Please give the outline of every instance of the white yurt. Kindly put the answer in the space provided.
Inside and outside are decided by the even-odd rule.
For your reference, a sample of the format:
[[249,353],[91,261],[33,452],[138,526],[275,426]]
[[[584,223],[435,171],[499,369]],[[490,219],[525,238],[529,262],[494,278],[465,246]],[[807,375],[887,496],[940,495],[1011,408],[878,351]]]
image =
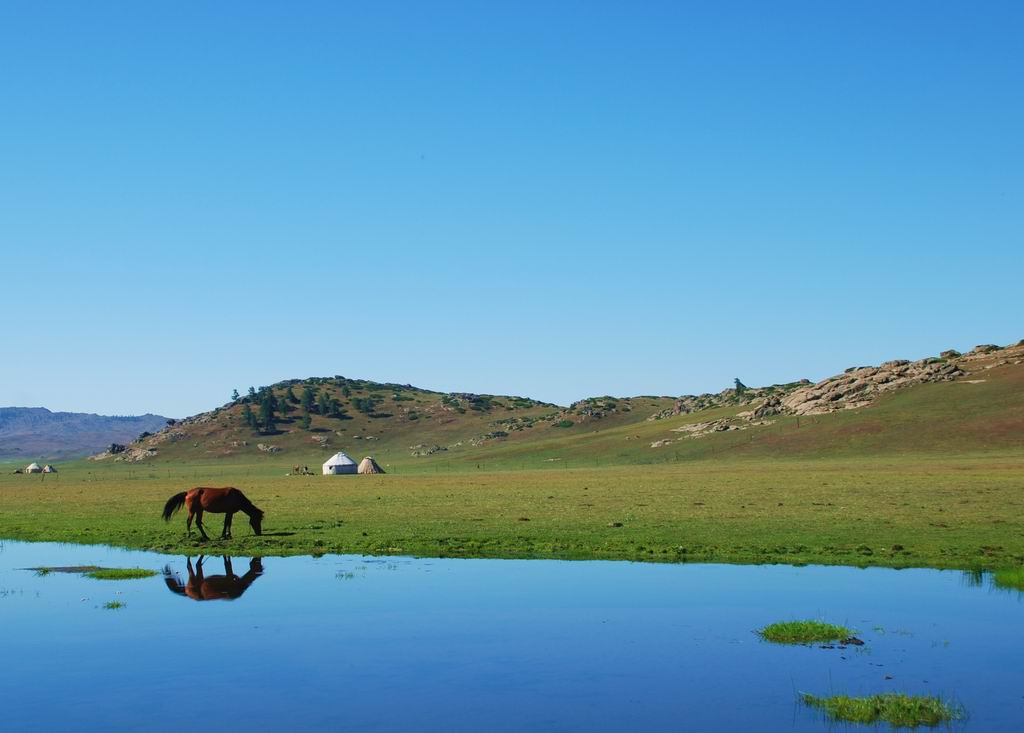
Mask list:
[[42,473],[57,473],[57,469],[50,464],[46,464],[42,469]]
[[348,455],[340,451],[324,462],[323,467],[323,475],[356,474],[358,466]]
[[30,464],[24,469],[26,473],[42,473],[43,469],[36,463],[34,462]]

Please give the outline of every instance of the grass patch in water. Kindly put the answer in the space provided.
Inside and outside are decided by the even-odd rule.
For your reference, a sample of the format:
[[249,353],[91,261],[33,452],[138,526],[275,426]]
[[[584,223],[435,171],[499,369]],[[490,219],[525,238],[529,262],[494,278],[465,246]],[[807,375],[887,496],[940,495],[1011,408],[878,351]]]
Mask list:
[[1024,592],[1024,567],[1019,568],[1001,570],[993,572],[993,581],[997,587],[1013,589]]
[[120,601],[109,601],[104,604],[103,608],[107,610],[117,610],[125,607],[127,605]]
[[157,575],[157,571],[139,568],[100,568],[95,570],[85,573],[86,577],[103,580],[124,580],[145,578]]
[[801,644],[818,642],[839,641],[853,636],[853,632],[848,628],[819,621],[805,620],[774,623],[757,630],[757,634],[763,639],[770,642],[788,644]]
[[81,566],[62,566],[29,568],[39,577],[44,577],[54,573],[81,574],[86,577],[103,580],[123,580],[145,578],[157,575],[157,571],[139,568],[107,568],[91,565]]
[[891,693],[862,697],[852,697],[841,695],[822,697],[801,693],[801,699],[806,705],[823,710],[830,720],[869,724],[887,722],[896,727],[934,726],[964,718],[962,707],[932,696],[914,696],[898,693]]
[[27,569],[34,571],[37,576],[41,577],[45,577],[53,573],[82,574],[103,569],[98,566],[89,565],[83,566],[46,566],[31,568]]
[[76,574],[80,574],[100,580],[132,580],[139,577],[152,577],[159,573],[155,570],[149,570],[139,567],[100,567],[96,565],[70,565],[58,567],[31,567],[30,570],[34,570],[38,576],[44,577],[54,572],[64,572]]

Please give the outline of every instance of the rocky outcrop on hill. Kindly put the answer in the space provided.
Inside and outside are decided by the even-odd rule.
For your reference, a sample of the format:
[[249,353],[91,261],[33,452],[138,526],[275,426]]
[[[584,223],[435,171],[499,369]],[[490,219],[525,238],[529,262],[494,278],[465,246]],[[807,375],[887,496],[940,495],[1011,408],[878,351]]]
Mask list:
[[89,460],[98,461],[109,460],[132,463],[140,462],[158,456],[161,444],[169,442],[176,442],[189,439],[188,431],[189,426],[207,423],[212,419],[210,414],[204,414],[182,420],[168,420],[169,426],[155,433],[142,435],[133,442],[125,446],[118,446],[112,445],[102,452],[88,457]]
[[812,383],[805,379],[796,382],[773,385],[767,387],[751,388],[745,387],[740,390],[730,388],[714,394],[690,395],[678,398],[674,407],[657,412],[649,417],[648,421],[659,420],[683,414],[688,414],[711,408],[732,405],[761,405],[755,410],[757,418],[778,414],[781,410],[781,398]]
[[893,360],[877,366],[851,367],[841,374],[813,383],[806,381],[764,388],[747,388],[739,392],[731,388],[718,394],[679,398],[674,408],[653,415],[647,420],[656,420],[713,407],[733,405],[748,405],[752,408],[728,417],[683,425],[670,430],[680,437],[655,440],[649,444],[651,448],[662,448],[684,439],[697,439],[714,434],[773,424],[777,415],[814,415],[868,407],[882,394],[919,384],[960,380],[967,384],[986,380],[982,378],[971,379],[966,377],[979,376],[987,370],[1006,365],[1024,363],[1024,340],[1006,348],[983,343],[965,354],[952,349],[942,352],[941,357],[924,358],[915,361]]
[[847,370],[844,374],[832,377],[793,392],[780,401],[782,409],[789,414],[801,415],[820,414],[848,409],[855,409],[868,405],[882,393],[921,383],[953,380],[966,374],[956,361],[930,358],[913,362],[898,360],[886,362],[878,367],[859,367]]
[[633,408],[631,399],[606,396],[598,398],[589,398],[575,402],[568,407],[550,416],[549,421],[553,424],[565,419],[570,419],[574,422],[586,422],[594,420],[600,420],[611,415],[631,412]]
[[779,396],[771,395],[764,400],[760,406],[753,410],[753,418],[760,419],[780,414],[783,410],[782,400]]
[[852,367],[841,374],[793,391],[781,400],[781,411],[792,415],[813,415],[865,407],[873,402],[879,395],[913,385],[933,382],[954,381],[979,368],[986,369],[1010,363],[1019,363],[1024,355],[1024,348],[1019,344],[1003,348],[995,345],[985,344],[976,347],[964,356],[954,350],[943,351],[943,356],[920,359],[916,361],[892,360],[878,366]]
[[135,445],[126,445],[112,444],[108,449],[98,454],[88,457],[88,460],[97,461],[112,460],[118,462],[137,463],[158,455],[158,450],[154,447]]
[[473,446],[481,446],[493,441],[503,439],[509,436],[508,432],[501,430],[496,430],[473,438],[469,440],[469,444]]
[[678,438],[659,439],[650,444],[650,448],[660,448],[685,439],[699,439],[715,433],[746,430],[753,427],[769,425],[775,421],[755,418],[753,411],[746,411],[733,417],[688,424],[672,429],[671,432],[679,434]]
[[443,452],[448,450],[447,448],[439,445],[432,445],[419,444],[409,447],[411,457],[420,457],[432,455],[439,452]]
[[694,411],[695,408],[692,401],[693,398],[682,398],[677,400],[674,406],[660,411],[647,418],[648,421],[664,419],[682,414],[688,414]]

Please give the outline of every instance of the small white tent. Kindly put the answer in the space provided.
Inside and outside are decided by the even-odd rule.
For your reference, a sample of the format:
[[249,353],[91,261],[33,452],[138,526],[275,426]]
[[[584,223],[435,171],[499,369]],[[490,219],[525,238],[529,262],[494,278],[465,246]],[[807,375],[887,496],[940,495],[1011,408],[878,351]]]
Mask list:
[[323,475],[353,474],[357,474],[357,464],[347,455],[340,451],[324,462],[323,467]]
[[26,473],[42,473],[43,469],[36,463],[34,462],[30,464],[24,469]]
[[364,457],[358,467],[358,474],[381,474],[385,473],[373,457]]

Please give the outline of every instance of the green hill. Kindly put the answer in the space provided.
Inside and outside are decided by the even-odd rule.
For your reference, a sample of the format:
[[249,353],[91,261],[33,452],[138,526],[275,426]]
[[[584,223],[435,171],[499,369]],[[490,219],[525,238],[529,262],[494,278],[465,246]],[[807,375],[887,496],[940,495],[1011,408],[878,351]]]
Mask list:
[[778,458],[941,453],[945,455],[1015,450],[1024,447],[1024,345],[978,348],[964,356],[955,352],[913,362],[895,361],[876,367],[857,367],[815,384],[805,381],[760,388],[733,387],[716,394],[677,397],[659,396],[590,398],[564,407],[516,396],[441,393],[405,385],[387,384],[338,376],[285,381],[254,391],[214,410],[186,419],[96,460],[156,463],[263,462],[286,470],[307,464],[313,471],[331,454],[341,449],[357,458],[371,454],[390,471],[412,471],[580,467],[664,463],[724,457]]

